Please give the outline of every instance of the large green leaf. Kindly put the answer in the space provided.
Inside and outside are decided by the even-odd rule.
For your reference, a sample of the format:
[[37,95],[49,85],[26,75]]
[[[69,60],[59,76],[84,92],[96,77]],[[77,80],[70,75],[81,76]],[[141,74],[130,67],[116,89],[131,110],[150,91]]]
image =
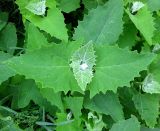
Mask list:
[[136,117],[132,117],[132,118],[125,120],[120,121],[114,124],[111,129],[110,131],[140,131],[140,124],[137,119]]
[[11,70],[10,71],[10,67],[9,69],[6,65],[3,64],[4,61],[9,59],[10,58],[12,57],[8,54],[6,53],[4,53],[0,51],[0,84],[4,81],[8,79],[10,77],[16,74],[15,73],[15,72]]
[[159,115],[159,97],[157,95],[145,94],[140,94],[133,96],[133,100],[136,108],[141,116],[142,119],[145,120],[145,121],[148,126],[153,128],[157,122],[157,119]]
[[152,38],[154,34],[155,29],[154,26],[154,18],[153,18],[151,13],[148,9],[147,6],[145,6],[141,8],[136,15],[131,14],[127,9],[127,12],[130,18],[137,28],[142,34],[148,43],[148,44],[152,45],[153,44],[152,42]]
[[15,24],[9,23],[5,26],[5,27],[0,33],[0,49],[4,51],[6,51],[11,54],[15,53],[14,52],[14,48],[15,48],[17,44],[17,40],[16,29],[14,25]]
[[121,49],[115,46],[98,46],[95,48],[97,59],[97,60],[95,68],[95,73],[91,83],[89,87],[90,87],[91,92],[91,96],[93,96],[99,92],[101,91],[105,93],[107,90],[111,90],[115,92],[116,92],[117,88],[120,87],[125,86],[129,86],[129,82],[134,79],[134,77],[138,76],[140,71],[145,70],[146,70],[148,65],[152,62],[153,58],[155,58],[155,55],[150,53],[146,54],[139,54],[135,52],[128,51],[127,49]]
[[95,53],[92,42],[87,43],[85,46],[82,47],[74,53],[71,60],[73,62],[69,65],[73,68],[73,72],[76,80],[77,80],[78,84],[81,88],[84,92],[85,91],[87,84],[91,82],[92,81],[93,73],[93,69],[92,69],[95,64],[96,59],[94,58],[96,58]]
[[7,62],[8,66],[9,66],[19,74],[24,75],[28,78],[34,79],[36,82],[40,82],[42,84],[42,88],[52,88],[56,92],[62,91],[66,92],[70,90],[75,91],[81,91],[81,89],[79,88],[77,83],[71,70],[69,65],[71,56],[75,50],[79,48],[79,46],[75,41],[74,43],[60,44],[59,45],[53,44],[54,45],[48,47],[44,47],[38,50],[31,51],[26,54],[22,55],[19,57],[15,57]]
[[86,96],[84,102],[84,107],[91,110],[95,111],[99,113],[103,113],[104,114],[109,115],[115,120],[113,121],[118,121],[123,119],[124,118],[123,113],[122,107],[117,96],[117,95],[110,91],[109,91],[105,94],[98,94],[91,99],[89,99],[89,96]]
[[93,40],[94,43],[99,44],[103,44],[107,43],[108,44],[112,44],[117,41],[119,36],[122,32],[123,30],[122,28],[123,24],[122,20],[123,12],[123,1],[121,0],[111,0],[104,5],[105,6],[98,6],[97,8],[90,11],[89,12],[87,16],[85,16],[83,21],[79,22],[79,24],[76,30],[75,31],[74,39],[81,39],[81,38],[85,40],[85,42],[87,42],[91,40]]
[[35,14],[30,12],[30,11],[26,9],[26,7],[30,0],[16,0],[16,2],[19,7],[21,14],[22,12],[23,17],[30,21],[31,22],[36,26],[50,34],[52,36],[54,36],[59,39],[67,41],[68,40],[68,36],[66,26],[65,28],[64,18],[61,12],[57,7],[56,9],[56,4],[54,0],[47,0],[46,6],[49,7],[49,8],[47,12],[47,16],[41,16],[35,15]]

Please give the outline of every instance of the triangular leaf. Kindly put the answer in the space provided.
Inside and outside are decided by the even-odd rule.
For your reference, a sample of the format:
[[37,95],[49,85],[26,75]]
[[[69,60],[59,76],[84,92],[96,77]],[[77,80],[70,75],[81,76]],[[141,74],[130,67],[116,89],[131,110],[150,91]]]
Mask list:
[[85,16],[83,21],[81,22],[79,22],[79,24],[75,32],[74,38],[77,39],[83,38],[85,41],[86,42],[93,40],[94,43],[99,44],[112,44],[117,41],[119,36],[122,32],[123,31],[122,28],[123,24],[122,20],[123,14],[123,1],[121,0],[110,0],[103,6],[99,6],[95,9],[91,10],[87,16]]

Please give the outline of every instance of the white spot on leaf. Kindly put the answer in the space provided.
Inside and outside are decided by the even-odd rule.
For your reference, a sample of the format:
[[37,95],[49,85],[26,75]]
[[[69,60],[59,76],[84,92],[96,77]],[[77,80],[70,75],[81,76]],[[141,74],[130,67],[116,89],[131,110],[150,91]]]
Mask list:
[[31,2],[26,6],[26,10],[27,9],[31,12],[37,15],[45,15],[46,7],[46,0],[40,0],[36,2]]
[[138,1],[137,1],[135,2],[134,2],[131,8],[132,13],[133,13],[139,10],[143,7],[144,7],[144,4],[142,2]]
[[84,71],[84,69],[85,71],[88,67],[87,63],[83,63],[80,65],[80,69]]

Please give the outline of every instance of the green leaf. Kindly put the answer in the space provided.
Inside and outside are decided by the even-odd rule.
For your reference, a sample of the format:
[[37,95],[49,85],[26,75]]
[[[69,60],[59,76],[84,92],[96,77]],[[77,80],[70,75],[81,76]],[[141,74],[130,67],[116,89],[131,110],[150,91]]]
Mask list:
[[89,86],[90,86],[91,96],[93,96],[99,92],[101,91],[105,93],[107,90],[111,90],[115,92],[116,92],[117,88],[120,87],[125,86],[129,86],[129,82],[134,79],[134,77],[138,76],[140,71],[145,70],[146,70],[148,65],[152,62],[155,57],[155,55],[151,53],[143,54],[139,54],[135,52],[128,51],[127,49],[121,49],[115,46],[97,46],[95,49],[97,58],[97,62],[95,68],[95,73],[91,83]]
[[21,83],[12,87],[10,87],[11,94],[13,94],[12,105],[11,103],[12,108],[17,109],[26,107],[30,102],[31,100],[35,102],[34,103],[39,105],[42,109],[43,106],[47,112],[48,110],[50,113],[54,113],[56,109],[55,107],[50,105],[50,104],[47,100],[43,98],[38,88],[37,87],[36,82],[35,84],[34,80],[30,79],[25,79],[27,80],[23,79]]
[[147,0],[147,2],[148,6],[151,11],[159,11],[160,9],[160,1],[158,0]]
[[[97,116],[95,115],[91,112],[89,112],[88,115],[88,122],[85,122],[86,127],[88,131],[99,131],[103,130],[103,128],[107,125],[103,122],[102,118],[102,115],[97,114],[99,115]],[[90,121],[92,120],[93,124],[93,126]]]
[[120,121],[114,124],[113,125],[111,129],[109,130],[112,131],[140,131],[140,124],[137,119],[136,117],[132,117],[132,118],[125,120]]
[[42,49],[32,51],[18,57],[15,57],[7,62],[6,64],[16,71],[18,74],[25,75],[27,79],[28,78],[34,79],[36,82],[40,82],[42,84],[42,88],[52,88],[56,92],[62,91],[67,92],[70,90],[73,91],[77,91],[81,92],[81,89],[79,88],[77,83],[74,77],[69,65],[70,61],[70,59],[74,51],[79,48],[79,45],[75,42],[72,43],[62,44],[57,45],[55,44],[51,45],[53,46],[46,47],[40,48]]
[[47,101],[48,101],[52,104],[51,105],[57,106],[57,108],[58,108],[62,111],[60,112],[64,112],[64,109],[61,97],[61,93],[60,92],[56,93],[52,90],[54,89],[48,88],[40,88],[40,92],[45,99],[46,97]]
[[85,42],[87,42],[91,40],[93,40],[94,43],[99,44],[112,44],[118,40],[119,36],[122,32],[123,30],[122,28],[123,24],[122,20],[123,14],[123,1],[121,0],[110,0],[103,6],[98,6],[97,8],[90,11],[89,12],[87,16],[85,16],[83,21],[79,22],[79,24],[76,30],[75,31],[74,39],[81,39],[81,38],[85,40]]
[[47,46],[48,44],[47,40],[43,34],[37,29],[39,28],[36,28],[32,23],[29,23],[28,27],[27,25],[27,49],[30,50],[40,49],[42,46]]
[[17,3],[22,14],[24,18],[25,18],[31,22],[36,26],[50,34],[51,36],[55,36],[57,38],[61,40],[68,41],[68,37],[67,30],[65,26],[63,14],[61,12],[57,7],[56,9],[56,5],[54,0],[48,0],[46,4],[49,8],[47,12],[47,16],[42,17],[40,16],[35,15],[26,9],[27,3],[28,5],[29,0],[16,0],[16,4]]
[[89,10],[93,8],[95,8],[99,5],[103,5],[106,1],[107,0],[82,0],[83,3],[86,9],[87,8]]
[[153,44],[152,42],[152,38],[154,34],[155,29],[154,26],[154,18],[153,18],[151,13],[148,9],[147,6],[142,7],[139,11],[138,11],[136,15],[131,14],[128,10],[126,11],[128,14],[130,18],[137,28],[142,34],[148,43],[148,44],[152,45]]
[[118,41],[118,44],[120,48],[124,48],[129,47],[131,50],[132,46],[134,46],[136,42],[137,32],[137,31],[134,25],[132,24],[126,24],[124,27],[123,33],[120,37]]
[[68,3],[68,0],[57,0],[58,2],[59,8],[63,11],[67,13],[68,13],[75,10],[80,7],[80,0],[70,0]]
[[14,71],[13,71],[5,65],[3,63],[4,61],[9,59],[10,58],[12,57],[8,54],[0,51],[0,84],[4,81],[8,79],[10,77],[16,74],[15,73]]
[[159,115],[159,97],[157,95],[143,94],[138,94],[134,96],[133,95],[133,100],[136,108],[141,116],[142,119],[145,120],[145,121],[148,126],[153,128],[157,122],[157,119]]
[[67,108],[71,109],[72,113],[73,113],[75,118],[78,119],[79,119],[79,118],[81,115],[81,111],[83,103],[83,97],[66,97],[64,100],[66,103]]
[[0,31],[4,28],[7,23],[8,19],[8,13],[4,12],[0,12]]
[[73,72],[76,80],[77,80],[78,84],[83,91],[85,91],[87,84],[91,82],[92,81],[93,73],[93,69],[92,69],[95,64],[96,59],[95,59],[96,57],[94,53],[95,53],[92,42],[87,43],[85,46],[82,47],[74,53],[71,60],[73,62],[69,65],[73,68]]
[[160,93],[160,83],[154,78],[154,74],[151,74],[151,73],[147,75],[143,82],[142,89],[144,92],[152,94],[155,93]]
[[10,116],[5,117],[1,117],[0,115],[0,127],[1,131],[22,131]]
[[91,99],[89,99],[89,96],[86,96],[84,102],[84,107],[91,110],[95,111],[99,113],[103,113],[104,114],[109,115],[115,120],[113,121],[118,121],[124,119],[122,107],[117,96],[117,95],[110,91],[109,91],[105,94],[98,94]]
[[33,79],[32,81],[31,79],[29,80],[23,80],[20,84],[15,87],[12,87],[11,90],[12,94],[13,92],[12,107],[15,109],[19,108],[23,108],[27,106],[30,102],[32,100],[36,99],[39,95],[39,91]]
[[160,129],[160,128],[151,128],[143,127],[142,126],[141,131],[159,131]]
[[67,120],[67,115],[64,113],[57,113],[58,120],[55,122],[57,122],[56,125],[57,123],[56,131],[64,131],[64,129],[67,131],[82,131],[82,129],[83,131],[82,126],[80,126],[80,121],[81,123],[80,119],[78,120],[73,120],[75,119],[71,120]]
[[16,47],[17,43],[17,40],[16,29],[14,25],[15,24],[9,23],[8,23],[4,29],[0,32],[0,49],[4,51],[6,51],[11,54],[15,53],[14,52],[13,48]]

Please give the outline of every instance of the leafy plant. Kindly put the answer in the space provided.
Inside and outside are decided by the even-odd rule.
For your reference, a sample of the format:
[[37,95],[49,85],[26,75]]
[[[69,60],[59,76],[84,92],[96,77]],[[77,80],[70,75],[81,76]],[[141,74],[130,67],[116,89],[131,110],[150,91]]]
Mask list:
[[132,0],[34,0],[17,0],[13,1],[5,0],[0,2],[0,100],[0,130],[45,130],[50,131],[55,130],[59,131],[63,130],[76,131],[99,131],[103,130],[110,131],[145,131],[160,130],[159,105],[160,101],[159,97],[160,89],[160,71],[159,67],[160,55],[160,34],[160,0],[142,0],[138,1]]

